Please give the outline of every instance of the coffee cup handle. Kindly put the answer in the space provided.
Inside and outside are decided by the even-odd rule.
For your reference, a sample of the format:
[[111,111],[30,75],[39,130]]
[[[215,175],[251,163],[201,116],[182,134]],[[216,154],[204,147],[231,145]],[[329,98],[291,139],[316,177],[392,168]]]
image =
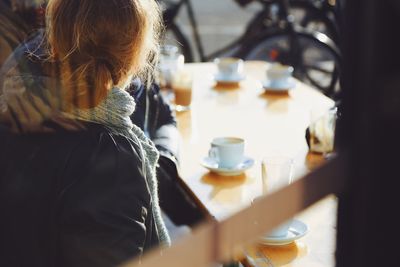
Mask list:
[[213,159],[218,160],[219,157],[218,150],[216,147],[211,147],[208,154],[209,154],[209,157]]

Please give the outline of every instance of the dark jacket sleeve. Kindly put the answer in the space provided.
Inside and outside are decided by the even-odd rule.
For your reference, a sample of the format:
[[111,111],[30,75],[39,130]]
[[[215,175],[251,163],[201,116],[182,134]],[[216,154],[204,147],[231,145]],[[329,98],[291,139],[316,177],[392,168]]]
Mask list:
[[61,196],[61,212],[58,219],[61,226],[60,240],[61,242],[59,266],[72,267],[105,267],[116,266],[130,258],[141,255],[146,246],[146,241],[152,238],[151,220],[152,216],[151,207],[151,199],[144,174],[141,169],[140,156],[127,140],[115,140],[109,136],[103,136],[100,140],[97,148],[86,160],[75,151],[70,158],[76,158],[70,162],[65,174],[66,180],[76,176],[76,172],[85,173],[82,178],[64,186],[65,190]]
[[[158,162],[157,171],[160,204],[161,208],[176,225],[188,225],[193,226],[201,221],[205,218],[204,212],[195,202],[185,186],[180,181],[178,173],[179,155],[179,149],[181,138],[177,125],[175,114],[170,104],[163,97],[158,86],[154,83],[149,90],[136,78],[129,91],[136,100],[136,109],[131,118],[134,123],[147,133],[156,146],[160,153],[160,157]],[[147,129],[145,124],[145,120],[147,120]]]
[[161,155],[168,158],[177,164],[179,160],[179,151],[180,135],[177,126],[175,113],[170,105],[164,98],[160,91],[160,89],[154,82],[149,89],[145,88],[144,84],[137,80],[133,84],[130,90],[136,101],[136,109],[134,113],[131,117],[133,123],[140,127],[145,133],[147,133],[158,149]]

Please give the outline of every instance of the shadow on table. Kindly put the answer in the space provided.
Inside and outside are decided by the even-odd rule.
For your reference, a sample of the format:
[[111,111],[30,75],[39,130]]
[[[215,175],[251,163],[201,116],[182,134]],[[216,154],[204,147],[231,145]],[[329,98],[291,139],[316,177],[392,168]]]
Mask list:
[[215,186],[221,186],[225,188],[240,186],[246,182],[247,177],[245,173],[235,176],[222,176],[212,172],[208,172],[202,176],[201,181],[204,183]]
[[234,82],[226,83],[216,82],[214,86],[212,87],[216,90],[222,90],[220,91],[227,90],[237,89],[241,88],[241,86],[240,82]]
[[[304,243],[298,242],[293,242],[287,245],[279,246],[257,245],[248,250],[249,256],[254,259],[262,259],[262,257],[266,257],[271,264],[272,262],[272,266],[285,266],[289,264],[295,260],[302,257],[308,253],[308,248]],[[262,262],[262,260],[258,260],[257,262]],[[252,266],[247,263],[246,266]],[[260,264],[260,267],[264,266]],[[265,266],[269,265],[267,263]]]
[[212,187],[209,198],[212,202],[215,202],[220,204],[224,204],[228,203],[230,204],[235,203],[239,204],[242,202],[243,194],[243,189],[242,185],[248,181],[247,176],[243,174],[236,176],[221,176],[215,173],[209,172],[204,175],[201,179],[203,183],[211,185]]
[[309,170],[313,170],[320,166],[324,163],[326,162],[326,161],[323,155],[321,154],[310,152],[308,152],[306,158],[306,163],[307,167]]
[[259,98],[263,99],[265,100],[267,105],[266,106],[269,111],[276,113],[285,113],[288,111],[289,105],[290,94],[286,92],[287,93],[278,93],[274,92],[270,93],[268,92],[264,92],[260,94],[259,93]]

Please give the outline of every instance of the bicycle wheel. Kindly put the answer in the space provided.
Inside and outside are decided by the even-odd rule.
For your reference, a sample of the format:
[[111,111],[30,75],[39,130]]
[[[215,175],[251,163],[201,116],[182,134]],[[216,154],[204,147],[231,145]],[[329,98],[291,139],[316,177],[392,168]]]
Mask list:
[[168,24],[167,28],[162,37],[162,43],[176,46],[179,50],[184,56],[185,58],[185,62],[192,62],[195,60],[194,59],[191,47],[189,42],[178,26],[174,24]]
[[327,96],[332,97],[340,90],[339,83],[339,73],[340,60],[338,52],[331,46],[306,33],[296,33],[296,40],[298,45],[297,49],[297,53],[293,54],[291,47],[289,34],[285,33],[273,33],[257,40],[248,41],[249,45],[245,45],[245,50],[241,52],[242,56],[247,60],[261,60],[271,62],[279,62],[283,64],[292,65],[294,68],[294,76],[299,79],[315,87]]
[[293,17],[295,25],[298,25],[310,32],[320,32],[326,34],[330,38],[337,43],[339,42],[339,35],[337,23],[334,18],[333,14],[328,13],[324,13],[324,11],[313,5],[310,1],[306,0],[291,0],[290,3],[289,12]]

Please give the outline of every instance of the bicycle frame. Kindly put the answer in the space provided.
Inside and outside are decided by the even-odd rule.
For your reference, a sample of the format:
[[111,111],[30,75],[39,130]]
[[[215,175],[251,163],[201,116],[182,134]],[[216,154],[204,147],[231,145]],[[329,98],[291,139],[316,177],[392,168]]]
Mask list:
[[183,40],[185,44],[189,45],[190,43],[180,29],[175,25],[174,21],[175,17],[179,14],[179,12],[183,5],[187,6],[186,7],[186,11],[189,19],[189,22],[191,27],[195,45],[198,52],[200,56],[200,60],[203,61],[205,57],[203,45],[201,41],[200,34],[198,29],[198,25],[197,21],[195,17],[194,10],[192,4],[190,0],[181,0],[165,12],[164,17],[164,22],[167,21],[167,27],[174,27],[175,29]]
[[[255,15],[254,19],[252,19],[246,28],[244,35],[239,40],[239,42],[248,42],[245,40],[252,40],[259,39],[260,36],[264,36],[273,34],[275,32],[285,32],[289,36],[290,46],[290,57],[292,63],[296,64],[299,62],[295,62],[296,56],[298,53],[299,44],[295,34],[297,34],[294,28],[293,21],[288,11],[290,6],[289,4],[289,0],[277,0],[267,1],[259,0],[259,2],[263,4],[263,8],[260,12]],[[278,17],[274,22],[275,24],[271,26],[265,26],[264,21],[271,16],[270,11],[271,13],[270,7],[274,4],[278,6],[277,14],[274,14]],[[238,53],[240,56],[242,53],[240,50]],[[284,25],[281,24],[283,21]]]
[[268,11],[265,7],[263,10],[258,13],[252,21],[246,28],[243,34],[238,38],[233,41],[227,45],[215,51],[208,55],[205,54],[203,44],[201,40],[200,34],[197,21],[191,0],[181,0],[176,4],[169,10],[164,18],[164,22],[168,16],[168,27],[175,27],[175,29],[178,33],[185,44],[189,44],[190,43],[185,36],[174,23],[174,19],[178,14],[183,5],[186,5],[186,10],[189,20],[192,31],[195,47],[197,51],[202,62],[208,61],[218,56],[219,55],[231,50],[236,47],[239,47],[243,41],[252,37],[252,29],[254,29],[261,17],[265,17]]
[[[204,50],[199,49],[200,59],[202,61],[208,61],[228,51],[232,50],[236,47],[240,47],[245,40],[249,40],[254,39],[254,37],[262,31],[266,30],[266,28],[262,26],[263,24],[259,22],[265,17],[269,16],[269,10],[265,4],[264,8],[256,14],[252,20],[248,24],[242,34],[224,47],[220,48],[208,55],[205,55]],[[195,39],[197,47],[202,47],[202,44],[200,38]],[[198,28],[192,24],[193,31],[194,31],[196,36],[199,36]],[[183,0],[189,2],[191,0]],[[195,20],[194,15],[192,18]],[[260,30],[260,25],[262,28]],[[191,12],[193,13],[193,9]]]
[[[289,33],[294,33],[294,27],[289,17],[288,11],[289,9],[289,0],[274,0],[270,1],[258,0],[263,6],[262,10],[258,12],[248,24],[246,28],[240,36],[225,46],[207,55],[205,53],[203,44],[200,35],[197,21],[191,0],[180,0],[171,10],[173,11],[168,14],[170,20],[169,22],[171,27],[175,27],[176,33],[177,31],[183,41],[184,45],[190,44],[186,37],[174,23],[174,19],[178,14],[183,5],[186,5],[186,10],[192,31],[194,43],[196,49],[202,62],[209,61],[218,56],[232,50],[237,47],[239,47],[248,40],[254,39],[255,37],[265,33],[265,31],[271,31],[268,27],[264,25],[263,21],[270,16],[270,5],[275,4],[279,5],[279,16],[278,21],[285,21],[288,25],[284,26]],[[297,47],[294,43],[292,46]],[[273,28],[277,27],[276,24]],[[296,51],[292,52],[296,54]],[[295,38],[293,38],[294,42]]]

